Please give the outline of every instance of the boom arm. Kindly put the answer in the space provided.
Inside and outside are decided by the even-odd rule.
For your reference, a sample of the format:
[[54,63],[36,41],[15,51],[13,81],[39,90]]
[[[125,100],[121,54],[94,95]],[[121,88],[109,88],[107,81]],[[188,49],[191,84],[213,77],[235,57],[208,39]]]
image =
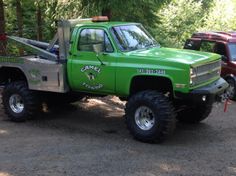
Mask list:
[[50,52],[43,49],[41,48],[44,48],[48,46],[50,44],[43,42],[41,42],[24,38],[22,38],[14,36],[7,36],[8,39],[13,41],[19,44],[24,48],[25,48],[35,54],[42,57],[47,59],[49,60],[56,61],[58,59],[56,54],[50,53]]

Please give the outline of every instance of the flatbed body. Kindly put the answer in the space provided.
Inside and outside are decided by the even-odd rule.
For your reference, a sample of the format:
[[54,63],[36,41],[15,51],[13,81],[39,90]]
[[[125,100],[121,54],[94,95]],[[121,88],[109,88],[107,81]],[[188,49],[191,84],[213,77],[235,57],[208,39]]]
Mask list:
[[31,55],[32,56],[15,57],[11,57],[5,56],[7,57],[0,56],[0,60],[1,62],[0,67],[12,67],[17,68],[22,71],[25,75],[28,83],[29,89],[33,90],[44,91],[63,93],[69,92],[69,88],[67,83],[66,72],[66,63],[58,63],[57,61],[53,61],[39,58],[39,57]]

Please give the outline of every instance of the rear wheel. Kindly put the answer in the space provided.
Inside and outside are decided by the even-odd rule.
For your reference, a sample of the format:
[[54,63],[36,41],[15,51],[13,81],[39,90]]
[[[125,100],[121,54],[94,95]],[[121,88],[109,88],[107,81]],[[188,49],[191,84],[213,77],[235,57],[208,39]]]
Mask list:
[[212,104],[207,105],[209,104],[198,103],[200,104],[191,105],[187,105],[182,108],[177,114],[177,117],[176,117],[180,122],[189,123],[198,123],[202,121],[208,117],[212,110]]
[[126,105],[126,110],[125,108],[126,116],[126,120],[127,126],[131,134],[137,139],[144,142],[151,142],[149,143],[157,142],[161,142],[166,139],[167,136],[172,133],[175,128],[175,116],[174,109],[167,97],[166,97],[161,93],[154,91],[144,91],[138,93],[130,98],[130,99]]
[[15,121],[17,122],[24,121],[29,118],[36,114],[39,109],[39,104],[35,92],[29,90],[26,83],[21,81],[19,82],[13,82],[9,84],[5,87],[3,92],[2,95],[2,101],[4,109],[10,120]]

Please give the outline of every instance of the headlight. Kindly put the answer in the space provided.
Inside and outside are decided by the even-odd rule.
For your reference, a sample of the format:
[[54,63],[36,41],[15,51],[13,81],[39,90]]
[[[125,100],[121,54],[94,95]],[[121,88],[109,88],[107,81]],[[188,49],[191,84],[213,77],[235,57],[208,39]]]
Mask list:
[[194,68],[190,68],[190,77],[193,78],[197,76],[196,71],[196,69]]
[[193,82],[193,78],[195,78],[197,76],[196,71],[196,69],[194,68],[190,68],[190,85],[191,85],[195,84]]

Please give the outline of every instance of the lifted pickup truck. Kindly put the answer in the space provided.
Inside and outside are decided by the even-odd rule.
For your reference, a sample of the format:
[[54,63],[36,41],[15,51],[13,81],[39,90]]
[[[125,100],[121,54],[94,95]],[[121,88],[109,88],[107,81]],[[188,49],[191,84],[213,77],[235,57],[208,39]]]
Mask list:
[[221,76],[228,82],[230,86],[228,90],[229,94],[229,98],[233,100],[236,100],[236,32],[198,32],[193,34],[191,38],[187,40],[184,47],[185,49],[189,49],[216,53],[222,55],[222,65]]
[[50,43],[46,43],[12,36],[7,36],[7,42],[13,41],[34,54],[20,57],[14,57],[10,55],[0,57],[0,82],[4,89],[2,95],[4,108],[10,119],[14,121],[23,121],[35,114],[40,107],[42,102],[61,103],[76,97],[75,91],[78,95],[108,95],[112,94],[127,100],[125,111],[125,117],[128,128],[132,135],[137,139],[146,142],[161,142],[174,130],[176,119],[185,122],[195,123],[207,118],[212,108],[212,104],[216,101],[221,101],[228,85],[220,76],[221,55],[216,54],[185,50],[162,48],[141,25],[137,23],[117,22],[109,22],[106,17],[97,17],[92,19],[64,20],[58,21],[58,28],[57,33],[54,38]]

